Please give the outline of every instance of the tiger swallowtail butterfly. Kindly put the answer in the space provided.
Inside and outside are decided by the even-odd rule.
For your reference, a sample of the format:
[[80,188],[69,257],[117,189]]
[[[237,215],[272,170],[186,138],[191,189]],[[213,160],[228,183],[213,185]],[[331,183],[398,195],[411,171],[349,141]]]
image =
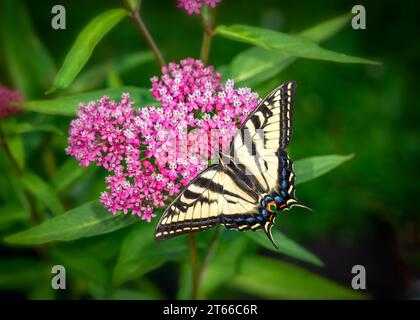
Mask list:
[[217,225],[221,225],[229,229],[240,231],[252,231],[263,230],[274,245],[277,246],[272,237],[271,231],[277,213],[289,209],[294,206],[306,207],[295,198],[295,175],[293,171],[293,164],[285,150],[291,138],[292,132],[293,111],[296,83],[292,81],[282,84],[265,97],[247,118],[235,134],[231,143],[229,153],[220,156],[220,162],[210,166],[193,179],[165,210],[155,230],[155,240],[167,239],[181,234],[205,230]]

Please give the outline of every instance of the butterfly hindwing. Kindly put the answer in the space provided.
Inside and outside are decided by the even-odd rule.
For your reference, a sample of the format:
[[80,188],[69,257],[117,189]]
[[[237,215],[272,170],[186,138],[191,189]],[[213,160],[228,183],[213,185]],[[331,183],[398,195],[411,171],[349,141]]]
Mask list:
[[255,214],[258,203],[258,197],[248,188],[235,177],[230,171],[226,171],[222,165],[214,165],[204,171],[189,184],[167,208],[161,218],[156,229],[155,236],[156,239],[164,239],[185,233],[203,230],[210,228],[217,224],[225,225],[229,228],[234,226],[237,217],[242,216]]

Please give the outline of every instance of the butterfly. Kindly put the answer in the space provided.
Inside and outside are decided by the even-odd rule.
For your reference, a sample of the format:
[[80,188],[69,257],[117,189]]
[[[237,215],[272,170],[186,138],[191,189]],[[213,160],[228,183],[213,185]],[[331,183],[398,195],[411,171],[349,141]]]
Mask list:
[[221,225],[229,229],[240,231],[252,231],[263,230],[276,248],[271,232],[277,213],[287,210],[294,206],[307,207],[297,200],[295,193],[295,175],[293,171],[293,163],[284,149],[288,146],[292,135],[293,108],[296,84],[293,80],[282,84],[265,97],[243,123],[234,136],[230,144],[229,154],[219,153],[220,162],[210,166],[193,179],[166,209],[160,219],[155,231],[155,240],[165,239],[186,233],[206,230],[217,225]]

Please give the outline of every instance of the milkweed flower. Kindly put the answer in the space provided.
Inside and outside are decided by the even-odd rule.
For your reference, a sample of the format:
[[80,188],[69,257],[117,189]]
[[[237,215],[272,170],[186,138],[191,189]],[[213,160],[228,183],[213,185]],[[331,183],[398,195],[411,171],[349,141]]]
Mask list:
[[67,153],[75,157],[83,167],[93,162],[105,168],[110,174],[106,179],[107,190],[101,193],[101,201],[107,209],[114,213],[118,211],[135,214],[148,221],[155,216],[154,209],[158,207],[164,207],[168,199],[176,194],[204,169],[208,166],[208,160],[213,158],[220,149],[226,151],[236,130],[258,103],[258,96],[248,88],[235,89],[233,81],[229,79],[225,84],[221,83],[221,74],[215,72],[213,66],[206,66],[199,60],[188,58],[178,63],[170,63],[162,69],[162,75],[151,79],[152,86],[151,91],[155,99],[161,103],[161,107],[151,106],[136,110],[128,94],[123,94],[119,103],[111,101],[106,96],[95,102],[80,105],[77,117],[70,125]]
[[217,4],[221,2],[221,0],[177,0],[177,5],[185,10],[190,15],[196,14],[200,14],[201,10],[201,9],[204,5],[208,5],[213,8],[215,8]]
[[22,111],[21,109],[13,105],[13,103],[18,103],[23,101],[23,98],[19,91],[9,89],[9,88],[0,85],[0,119],[3,118],[10,116],[10,115],[18,113]]

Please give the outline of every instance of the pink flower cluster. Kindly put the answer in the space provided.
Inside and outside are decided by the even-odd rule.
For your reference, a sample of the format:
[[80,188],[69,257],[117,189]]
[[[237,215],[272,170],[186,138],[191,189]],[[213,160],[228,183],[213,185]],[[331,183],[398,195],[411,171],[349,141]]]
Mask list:
[[211,6],[212,8],[216,7],[216,5],[222,0],[177,0],[178,4],[177,3],[178,7],[184,8],[187,12],[189,15],[196,14],[200,14],[200,13],[202,6],[207,5]]
[[14,106],[13,107],[13,103],[17,103],[23,101],[23,98],[19,92],[0,85],[0,119],[8,116],[13,114],[21,112],[22,110]]
[[120,103],[114,102],[105,97],[98,101],[80,105],[77,119],[72,121],[69,132],[69,146],[65,151],[77,159],[83,167],[95,162],[111,173],[106,179],[108,190],[101,194],[101,200],[105,207],[114,213],[118,211],[135,214],[149,221],[154,216],[153,209],[159,206],[164,207],[167,199],[175,195],[206,167],[208,163],[220,149],[226,150],[238,126],[258,104],[258,96],[248,88],[235,89],[232,80],[228,80],[225,85],[220,82],[221,77],[211,66],[205,67],[201,61],[192,59],[184,59],[179,64],[171,63],[162,69],[162,77],[152,77],[152,95],[163,105],[160,107],[150,106],[135,111],[128,94],[123,94]]

